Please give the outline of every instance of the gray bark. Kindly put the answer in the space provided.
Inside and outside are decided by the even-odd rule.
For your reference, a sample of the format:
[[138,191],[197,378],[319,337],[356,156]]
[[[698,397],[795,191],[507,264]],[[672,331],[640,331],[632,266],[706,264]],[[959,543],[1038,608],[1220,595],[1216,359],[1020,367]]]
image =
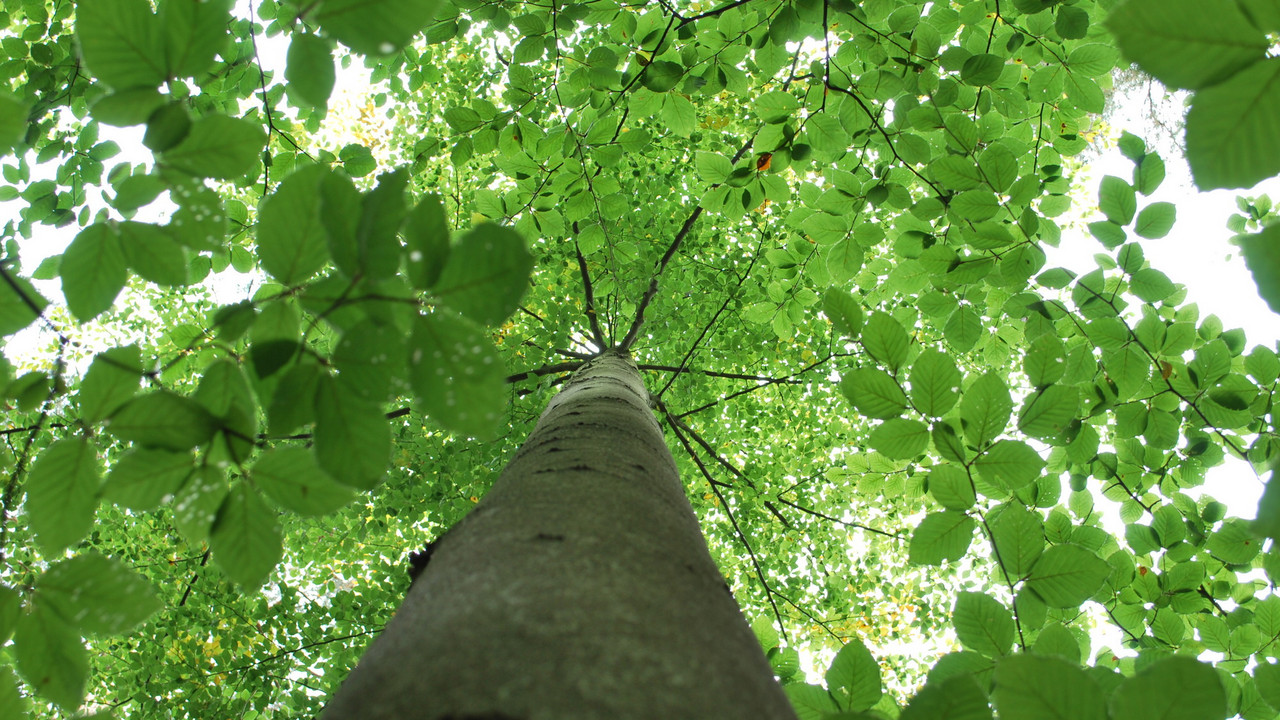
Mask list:
[[795,715],[709,553],[638,373],[630,359],[607,353],[585,365],[550,403],[530,437],[474,511],[441,538],[398,612],[348,677],[324,713],[325,720],[385,719],[464,720],[680,719],[700,720],[795,719]]

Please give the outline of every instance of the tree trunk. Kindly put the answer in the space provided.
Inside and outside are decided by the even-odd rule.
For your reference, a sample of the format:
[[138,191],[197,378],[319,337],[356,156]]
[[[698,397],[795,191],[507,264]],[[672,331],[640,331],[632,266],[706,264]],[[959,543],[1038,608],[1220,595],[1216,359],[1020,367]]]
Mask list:
[[325,720],[385,719],[464,720],[675,719],[724,720],[796,718],[758,644],[710,556],[634,362],[625,356],[606,354],[584,365],[549,404],[532,434],[476,509],[434,544],[428,563],[382,635],[373,643],[326,709]]

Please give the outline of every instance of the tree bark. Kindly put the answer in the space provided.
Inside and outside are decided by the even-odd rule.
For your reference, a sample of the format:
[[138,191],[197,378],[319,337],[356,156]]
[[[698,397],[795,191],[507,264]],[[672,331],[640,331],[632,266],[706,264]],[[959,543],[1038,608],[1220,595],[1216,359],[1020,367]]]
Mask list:
[[629,357],[608,353],[585,364],[549,404],[533,432],[474,511],[439,540],[398,612],[348,677],[324,713],[325,720],[385,719],[463,720],[678,719],[795,719],[794,713],[720,573],[711,558],[636,367]]

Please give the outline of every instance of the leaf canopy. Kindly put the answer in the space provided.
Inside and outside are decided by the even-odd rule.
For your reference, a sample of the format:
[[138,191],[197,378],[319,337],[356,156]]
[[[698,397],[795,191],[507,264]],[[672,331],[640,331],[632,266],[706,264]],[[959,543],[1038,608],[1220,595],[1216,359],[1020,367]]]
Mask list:
[[[402,558],[459,522],[476,505],[571,371],[604,350],[627,351],[637,362],[709,546],[800,717],[1030,719],[1275,717],[1280,708],[1277,490],[1267,487],[1257,522],[1227,514],[1215,473],[1242,461],[1261,474],[1280,462],[1273,402],[1280,366],[1275,348],[1250,347],[1231,319],[1204,315],[1147,255],[1179,222],[1177,204],[1151,199],[1166,177],[1166,160],[1131,132],[1115,141],[1133,168],[1082,187],[1086,149],[1110,152],[1099,116],[1112,98],[1111,71],[1132,61],[1167,85],[1192,90],[1186,154],[1199,187],[1246,187],[1280,172],[1278,59],[1268,57],[1280,16],[1267,0],[766,1],[554,4],[425,0],[265,0],[247,9],[227,0],[25,0],[1,11],[0,196],[10,213],[0,274],[0,382],[8,412],[0,454],[0,643],[0,717],[23,718],[113,706],[121,716],[149,713],[155,696],[176,716],[314,716],[407,587]],[[1264,298],[1280,309],[1276,208],[1258,196],[1228,222]],[[1097,252],[1090,267],[1060,267],[1056,247]]]

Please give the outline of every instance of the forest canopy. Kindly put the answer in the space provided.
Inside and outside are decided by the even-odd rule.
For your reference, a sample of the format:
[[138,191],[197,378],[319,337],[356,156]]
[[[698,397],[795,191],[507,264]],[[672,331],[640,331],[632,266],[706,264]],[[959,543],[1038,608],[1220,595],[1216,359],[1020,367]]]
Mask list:
[[[1102,123],[1114,70],[1132,65],[1188,95],[1186,158],[1199,188],[1248,188],[1280,172],[1280,7],[1270,0],[766,0],[623,2],[613,0],[5,0],[0,16],[0,192],[4,246],[0,262],[0,387],[7,406],[0,433],[0,717],[315,717],[407,592],[409,555],[454,526],[479,502],[570,373],[603,350],[625,349],[634,357],[713,556],[800,718],[1273,719],[1280,715],[1279,489],[1265,493],[1257,520],[1229,516],[1206,472],[1229,461],[1266,478],[1280,454],[1272,405],[1280,368],[1275,347],[1250,346],[1231,318],[1204,314],[1143,252],[1174,229],[1179,208],[1150,197],[1166,177],[1165,161],[1135,134]],[[1229,225],[1264,298],[1280,311],[1280,231],[1269,199],[1244,197]],[[1128,172],[1082,187],[1083,153],[1116,151],[1132,161]],[[1055,267],[1044,249],[1090,247],[1095,267]],[[348,77],[368,82],[357,103],[334,92]]]

